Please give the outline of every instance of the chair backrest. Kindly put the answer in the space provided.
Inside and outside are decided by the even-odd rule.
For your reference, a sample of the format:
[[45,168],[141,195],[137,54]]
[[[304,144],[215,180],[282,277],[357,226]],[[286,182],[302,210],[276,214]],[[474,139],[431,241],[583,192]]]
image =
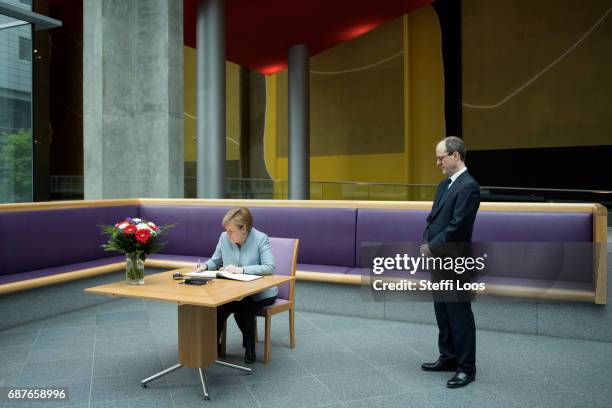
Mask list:
[[[275,275],[295,276],[299,239],[270,237],[269,239],[272,252],[275,262]],[[292,296],[294,281],[279,286],[279,292],[277,296],[280,299],[291,300]]]

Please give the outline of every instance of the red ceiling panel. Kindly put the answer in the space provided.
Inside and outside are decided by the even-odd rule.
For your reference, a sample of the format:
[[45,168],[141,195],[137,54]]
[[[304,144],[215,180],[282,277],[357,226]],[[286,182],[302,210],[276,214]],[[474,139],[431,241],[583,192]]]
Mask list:
[[[424,5],[429,4],[434,0],[247,0],[226,0],[226,59],[245,67],[267,74],[271,74],[280,71],[286,67],[288,50],[291,45],[305,43],[309,45],[309,51],[311,56],[364,33],[383,23]],[[184,0],[184,44],[195,48],[197,6],[201,0]]]

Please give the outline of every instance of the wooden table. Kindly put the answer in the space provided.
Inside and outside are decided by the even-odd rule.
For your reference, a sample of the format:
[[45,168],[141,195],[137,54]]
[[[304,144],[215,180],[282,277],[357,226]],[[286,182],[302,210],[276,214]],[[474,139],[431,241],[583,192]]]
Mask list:
[[123,281],[85,289],[85,293],[169,302],[178,304],[178,340],[179,362],[180,363],[142,381],[143,388],[149,382],[181,367],[195,368],[199,369],[205,399],[209,399],[203,369],[214,363],[242,370],[251,373],[251,369],[217,360],[217,338],[216,323],[218,306],[243,298],[295,279],[293,276],[271,275],[249,282],[245,282],[223,279],[216,279],[203,286],[184,285],[171,277],[176,272],[184,274],[193,270],[191,267],[179,269],[145,276],[145,285],[130,285]]

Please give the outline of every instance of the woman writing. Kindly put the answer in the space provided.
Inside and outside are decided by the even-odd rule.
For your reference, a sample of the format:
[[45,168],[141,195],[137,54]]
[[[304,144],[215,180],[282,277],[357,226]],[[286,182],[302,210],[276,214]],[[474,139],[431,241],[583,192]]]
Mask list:
[[[213,256],[204,264],[203,269],[216,270],[221,268],[230,273],[261,275],[272,275],[276,269],[268,237],[265,233],[253,228],[253,217],[247,208],[241,207],[230,209],[225,215],[222,222],[225,231],[221,235]],[[262,308],[274,304],[278,291],[276,286],[242,299],[217,307],[217,333],[219,341],[224,323],[230,314],[234,313],[236,321],[243,335],[243,346],[245,350],[244,362],[251,364],[256,360],[255,345],[256,315]]]

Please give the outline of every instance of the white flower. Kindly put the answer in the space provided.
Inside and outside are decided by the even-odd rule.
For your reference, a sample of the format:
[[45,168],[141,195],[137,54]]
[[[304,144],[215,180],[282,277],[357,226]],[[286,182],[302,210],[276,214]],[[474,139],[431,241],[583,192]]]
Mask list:
[[148,222],[148,225],[151,227],[155,227],[156,225],[152,222]]
[[136,225],[138,231],[139,230],[150,230],[149,226],[145,223],[140,223]]
[[125,222],[121,224],[117,227],[122,230],[128,226],[129,225],[130,225],[129,223]]
[[132,219],[134,223],[139,224],[137,223],[141,223],[142,219],[138,218],[134,218]]

